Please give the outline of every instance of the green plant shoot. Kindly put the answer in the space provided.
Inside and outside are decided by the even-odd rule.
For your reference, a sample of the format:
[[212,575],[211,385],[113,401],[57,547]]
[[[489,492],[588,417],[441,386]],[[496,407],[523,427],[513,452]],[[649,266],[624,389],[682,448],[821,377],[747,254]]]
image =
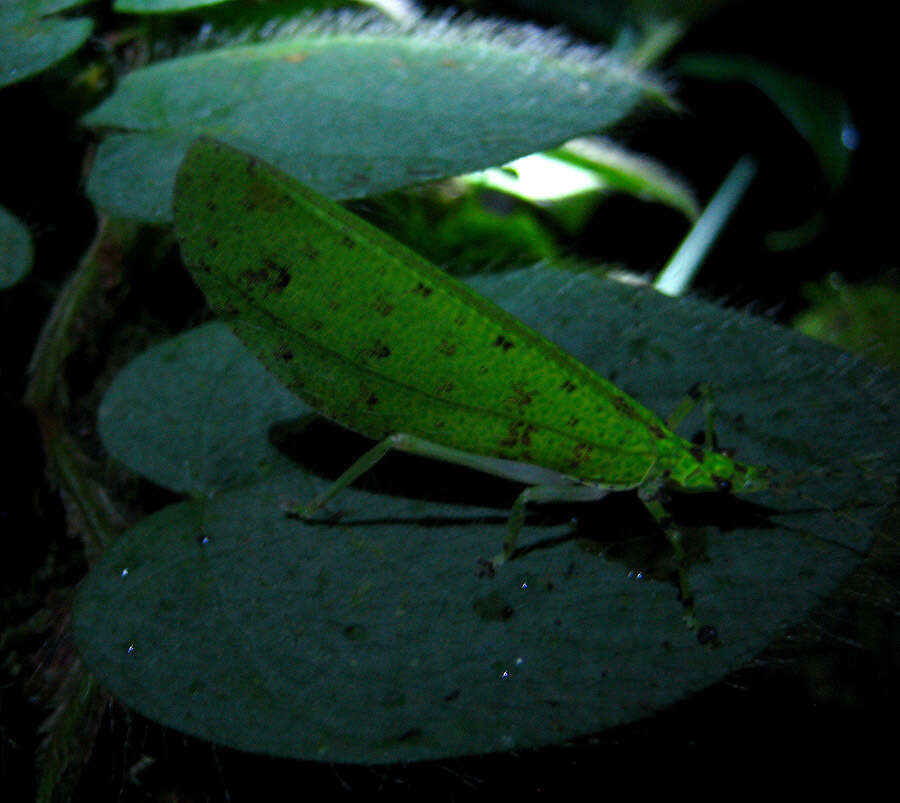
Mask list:
[[301,512],[310,515],[395,448],[463,465],[527,484],[512,506],[503,551],[484,565],[492,572],[513,554],[528,503],[598,500],[610,491],[634,489],[668,536],[678,560],[681,597],[689,625],[696,626],[682,545],[663,504],[666,491],[750,493],[770,486],[769,469],[737,462],[726,455],[691,443],[672,431],[703,393],[697,389],[666,422],[532,329],[367,223],[264,162],[212,140],[200,139],[191,146],[177,176],[174,208],[176,230],[184,259],[215,312],[225,317],[239,337],[283,384],[333,421],[379,442]]

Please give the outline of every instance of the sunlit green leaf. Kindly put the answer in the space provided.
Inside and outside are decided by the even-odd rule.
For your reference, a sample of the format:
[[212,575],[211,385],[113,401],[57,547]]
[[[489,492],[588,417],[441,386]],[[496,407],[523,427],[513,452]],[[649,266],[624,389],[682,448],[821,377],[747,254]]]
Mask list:
[[607,188],[632,195],[640,199],[662,203],[680,211],[691,220],[699,214],[699,205],[691,187],[683,180],[673,174],[669,169],[651,157],[628,150],[608,140],[594,137],[574,139],[555,153],[562,158],[585,166],[594,171],[603,179]]

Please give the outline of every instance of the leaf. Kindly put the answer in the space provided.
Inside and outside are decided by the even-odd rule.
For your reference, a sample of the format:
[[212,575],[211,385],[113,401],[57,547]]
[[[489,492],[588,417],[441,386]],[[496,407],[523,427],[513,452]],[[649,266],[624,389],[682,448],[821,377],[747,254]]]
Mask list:
[[401,27],[359,16],[324,14],[289,39],[223,48],[154,64],[125,76],[115,93],[84,119],[88,125],[117,129],[101,146],[88,185],[88,195],[100,206],[117,215],[158,222],[169,221],[174,174],[187,146],[198,134],[206,134],[260,156],[332,198],[352,198],[381,193],[391,189],[501,163],[535,150],[555,146],[574,136],[614,125],[654,88],[641,75],[592,49],[572,47],[556,35],[526,25],[442,18]]
[[686,182],[672,174],[665,166],[650,157],[630,151],[608,140],[594,137],[577,139],[568,143],[557,153],[560,157],[585,166],[597,172],[610,188],[644,200],[663,203],[681,212],[689,219],[695,219],[700,213],[699,205],[691,188]]
[[[333,452],[341,434],[336,428],[310,453],[298,448],[294,467],[278,460],[266,474],[248,467],[243,484],[219,453],[246,421],[234,394],[276,411],[271,380],[243,365],[250,357],[219,325],[183,335],[174,347],[157,347],[125,370],[143,379],[116,381],[109,392],[129,414],[104,415],[103,438],[140,443],[153,457],[127,457],[131,465],[179,464],[191,443],[190,463],[210,466],[198,484],[206,494],[161,510],[128,532],[103,557],[82,584],[75,607],[74,632],[85,662],[120,700],[155,720],[203,738],[249,751],[330,762],[396,762],[542,746],[640,718],[718,680],[804,616],[852,570],[872,540],[863,529],[879,519],[890,490],[853,474],[812,476],[803,490],[835,507],[867,501],[847,519],[808,501],[767,495],[727,513],[707,495],[688,498],[688,534],[701,546],[691,573],[699,610],[720,628],[722,647],[703,649],[683,626],[675,585],[665,576],[649,580],[651,559],[635,548],[669,550],[626,495],[533,516],[522,535],[524,550],[493,579],[475,576],[476,558],[496,552],[504,533],[509,495],[499,494],[493,510],[471,504],[489,479],[478,473],[455,473],[464,498],[456,505],[441,500],[440,464],[397,460],[391,473],[392,485],[425,481],[422,499],[349,490],[334,500],[332,519],[309,523],[284,516],[283,499],[307,500],[330,481],[301,465]],[[717,388],[718,434],[745,459],[793,467],[852,468],[853,456],[879,453],[879,466],[896,466],[897,377],[761,320],[709,305],[545,267],[474,279],[471,284],[659,412],[669,412],[695,381],[710,378]],[[222,370],[205,371],[208,350],[248,386],[224,385]],[[146,426],[147,397],[174,421]],[[178,399],[202,398],[202,415]],[[630,547],[617,557],[611,542]],[[350,463],[365,447],[341,457]]]
[[[276,3],[239,3],[232,0],[115,0],[114,9],[120,13],[149,14],[176,13],[192,10],[203,10],[205,19],[214,18],[219,24],[228,23],[263,24],[271,20],[274,13],[279,17],[284,17],[296,12],[302,12],[334,5],[342,5],[341,0],[280,0]],[[386,13],[391,6],[398,6],[395,0],[359,0],[363,4],[377,6],[384,5]]]
[[625,193],[642,200],[663,203],[679,211],[692,220],[699,214],[699,206],[690,187],[655,160],[628,150],[598,137],[581,137],[570,141],[560,148],[541,154],[532,154],[515,160],[501,167],[493,167],[465,176],[464,180],[471,185],[486,187],[503,192],[539,206],[565,228],[573,232],[580,229],[601,200],[602,194],[612,191]]
[[[283,459],[266,439],[266,432],[275,421],[298,417],[309,409],[270,377],[259,362],[252,360],[224,324],[216,323],[195,330],[186,335],[168,340],[125,368],[105,396],[98,415],[99,432],[109,453],[155,482],[174,491],[206,494],[259,479],[278,469]],[[159,437],[160,433],[169,433],[164,440]]]
[[849,167],[851,152],[857,146],[858,135],[846,100],[841,93],[802,76],[785,72],[750,58],[733,55],[703,54],[690,54],[678,59],[678,68],[685,74],[710,80],[725,81],[741,80],[750,83],[766,95],[778,108],[813,150],[823,173],[834,191],[841,185]]
[[4,208],[0,206],[0,290],[11,287],[23,278],[30,270],[33,258],[33,247],[29,231],[24,224]]
[[51,14],[85,4],[86,0],[0,0],[0,86],[12,84],[30,77],[46,69],[74,52],[86,41],[92,30],[93,22],[85,18],[47,18]]
[[838,274],[833,274],[819,284],[807,284],[803,291],[812,307],[793,320],[793,327],[805,334],[865,356],[870,360],[900,371],[900,321],[897,316],[897,310],[900,306],[900,290],[889,282],[860,285],[847,284]]
[[218,5],[232,0],[115,0],[114,7],[115,11],[122,13],[148,14],[163,13],[172,13]]

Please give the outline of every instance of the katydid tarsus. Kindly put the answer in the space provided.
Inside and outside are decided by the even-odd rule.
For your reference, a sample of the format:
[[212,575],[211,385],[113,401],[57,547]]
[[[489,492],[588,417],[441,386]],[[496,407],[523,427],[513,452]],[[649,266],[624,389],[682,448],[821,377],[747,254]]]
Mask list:
[[176,182],[175,223],[183,257],[214,311],[225,316],[238,336],[283,384],[327,417],[378,442],[338,478],[325,493],[301,508],[303,515],[311,515],[394,449],[466,466],[526,484],[510,511],[503,550],[485,565],[496,570],[514,553],[528,503],[596,501],[611,491],[634,490],[665,533],[677,558],[681,600],[688,625],[697,627],[681,536],[665,511],[667,491],[744,494],[772,486],[771,469],[738,462],[726,453],[690,442],[673,431],[696,402],[707,400],[707,436],[712,434],[710,397],[703,384],[665,421],[542,336],[382,232],[264,162],[213,140],[199,139],[189,148]]

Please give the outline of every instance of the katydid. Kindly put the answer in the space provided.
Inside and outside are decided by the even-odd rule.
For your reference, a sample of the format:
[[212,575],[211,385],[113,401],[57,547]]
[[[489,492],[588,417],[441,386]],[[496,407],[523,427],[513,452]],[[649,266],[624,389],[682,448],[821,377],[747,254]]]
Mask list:
[[669,539],[678,561],[680,592],[688,625],[697,626],[681,540],[663,505],[666,491],[748,493],[771,487],[770,468],[740,463],[723,452],[695,445],[673,430],[705,392],[703,385],[665,421],[535,331],[369,224],[261,160],[213,140],[199,139],[191,146],[178,173],[175,194],[175,226],[184,259],[215,312],[225,316],[238,336],[281,382],[329,419],[379,442],[301,511],[309,516],[394,449],[467,466],[526,484],[511,508],[503,550],[487,565],[493,571],[513,554],[529,503],[598,500],[609,492],[634,489]]

